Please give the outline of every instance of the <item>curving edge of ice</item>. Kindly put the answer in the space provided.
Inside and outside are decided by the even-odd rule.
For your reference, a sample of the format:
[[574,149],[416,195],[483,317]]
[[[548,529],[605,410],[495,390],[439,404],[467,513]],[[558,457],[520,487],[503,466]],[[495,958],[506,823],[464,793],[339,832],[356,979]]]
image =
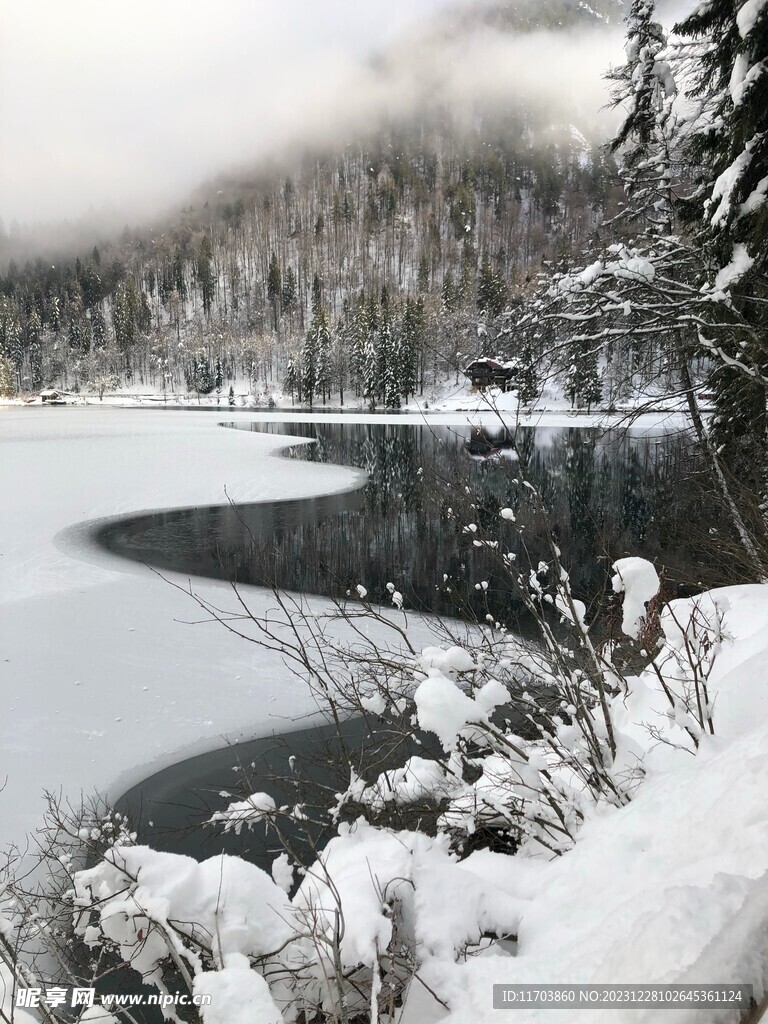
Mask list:
[[[167,508],[316,496],[360,487],[366,476],[356,469],[286,460],[280,450],[306,439],[222,429],[219,417],[206,414],[83,408],[34,410],[10,408],[0,412],[0,462],[4,496],[0,512],[0,845],[19,842],[41,822],[44,790],[58,792],[72,803],[97,791],[112,799],[143,777],[182,758],[251,736],[284,730],[291,721],[313,713],[313,704],[304,684],[287,672],[280,660],[235,637],[216,624],[195,622],[201,615],[191,599],[144,567],[91,549],[86,552],[77,541],[78,525],[103,517]],[[227,601],[228,585],[199,579],[194,586],[207,596]],[[270,595],[256,588],[245,588],[256,611],[264,607]]]

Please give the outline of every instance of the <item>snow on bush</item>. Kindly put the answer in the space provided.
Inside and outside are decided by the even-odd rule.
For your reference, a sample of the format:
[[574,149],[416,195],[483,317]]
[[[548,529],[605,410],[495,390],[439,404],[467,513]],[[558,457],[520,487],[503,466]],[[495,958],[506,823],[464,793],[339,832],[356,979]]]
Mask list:
[[615,593],[624,593],[622,629],[624,633],[636,639],[646,618],[646,604],[657,595],[659,588],[659,580],[654,566],[646,560],[638,557],[631,557],[617,560],[613,565],[615,574],[612,578],[612,586]]
[[199,1009],[205,1024],[282,1024],[283,1018],[272,997],[269,986],[262,976],[252,970],[248,958],[239,953],[232,953],[227,957],[225,965],[220,970],[202,972],[195,977],[193,985],[193,995],[198,996],[210,996],[210,1002]]
[[[768,726],[768,587],[730,587],[668,604],[659,612],[660,637],[651,662],[635,676],[623,676],[612,661],[614,645],[596,651],[564,570],[540,565],[535,586],[521,573],[532,607],[546,608],[548,595],[570,639],[565,643],[543,617],[541,647],[489,631],[457,645],[429,646],[403,660],[400,697],[382,684],[380,710],[436,736],[442,749],[365,778],[352,769],[348,788],[328,811],[337,833],[300,872],[296,891],[291,860],[284,852],[274,859],[272,875],[227,856],[201,863],[140,847],[114,846],[101,864],[75,875],[77,929],[90,946],[111,945],[151,983],[163,987],[163,966],[174,965],[192,991],[217,997],[205,1010],[204,1024],[226,1020],[294,1023],[304,1010],[328,1021],[360,1017],[389,1024],[490,1024],[495,1018],[489,994],[495,982],[692,982],[712,981],[722,965],[732,980],[750,980],[760,998],[766,979],[768,930],[758,908],[768,907]],[[660,586],[654,567],[639,557],[616,561],[613,589],[623,595],[623,633],[634,642]],[[301,814],[259,792],[213,816],[226,829],[258,821],[277,829],[281,817],[301,824]],[[541,1010],[523,1009],[519,1020],[539,1021]],[[410,812],[414,820],[407,826],[386,823]],[[368,678],[362,700],[370,706],[375,695]],[[511,716],[512,707],[535,712],[535,717]],[[605,1021],[623,1022],[620,1012],[607,1011]],[[582,1018],[563,1008],[563,1022]]]
[[413,755],[402,767],[382,773],[374,784],[366,788],[361,797],[362,802],[374,809],[379,809],[391,802],[402,806],[414,803],[420,800],[449,790],[450,786],[444,769],[439,762]]
[[201,961],[191,940],[200,932],[211,945],[213,955],[224,965],[231,953],[257,959],[277,951],[293,934],[288,919],[289,906],[285,892],[263,870],[239,858],[222,855],[199,863],[187,856],[158,852],[142,846],[115,846],[108,851],[102,863],[76,874],[75,887],[76,929],[89,946],[102,943],[119,948],[121,958],[139,972],[146,981],[162,986],[162,966],[170,951],[194,973],[199,973]]
[[225,831],[234,831],[238,836],[244,824],[249,828],[264,820],[266,816],[274,813],[276,809],[275,800],[267,793],[256,793],[250,795],[244,800],[231,803],[225,810],[215,812],[209,820],[213,823],[221,823]]

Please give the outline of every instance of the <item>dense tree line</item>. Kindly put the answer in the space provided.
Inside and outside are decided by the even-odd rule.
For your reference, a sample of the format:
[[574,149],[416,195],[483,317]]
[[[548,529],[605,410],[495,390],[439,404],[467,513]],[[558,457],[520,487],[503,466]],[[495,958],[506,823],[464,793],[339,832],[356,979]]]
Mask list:
[[225,182],[155,234],[127,229],[119,241],[53,264],[41,259],[18,266],[12,262],[0,279],[0,347],[12,364],[15,387],[23,392],[54,384],[77,389],[109,375],[147,387],[177,390],[188,384],[190,362],[220,360],[225,380],[256,390],[287,383],[295,397],[310,400],[343,391],[393,406],[429,381],[454,373],[461,359],[492,349],[498,330],[493,326],[478,339],[477,324],[495,325],[511,300],[523,297],[542,263],[583,248],[616,201],[615,166],[610,155],[567,128],[535,133],[519,110],[500,117],[480,118],[472,133],[454,131],[449,124],[392,129],[367,144],[307,159],[291,173],[265,173],[251,180]]

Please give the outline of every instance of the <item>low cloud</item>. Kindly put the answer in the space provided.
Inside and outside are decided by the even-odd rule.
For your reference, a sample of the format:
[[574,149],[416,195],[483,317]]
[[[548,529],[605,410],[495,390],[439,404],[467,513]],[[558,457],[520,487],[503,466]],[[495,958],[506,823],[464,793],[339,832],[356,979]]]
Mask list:
[[623,58],[621,25],[513,35],[465,15],[459,28],[445,0],[365,0],[324,0],[323,4],[286,0],[280,5],[233,0],[216,7],[173,0],[117,6],[83,0],[64,5],[52,0],[31,0],[3,6],[0,99],[4,156],[0,164],[0,213],[6,222],[35,223],[79,217],[90,210],[133,221],[169,204],[178,205],[201,180],[291,148],[345,141],[384,118],[396,120],[429,106],[447,105],[457,117],[469,116],[478,99],[501,106],[520,102],[550,112],[552,119],[594,126],[609,95],[603,72]]

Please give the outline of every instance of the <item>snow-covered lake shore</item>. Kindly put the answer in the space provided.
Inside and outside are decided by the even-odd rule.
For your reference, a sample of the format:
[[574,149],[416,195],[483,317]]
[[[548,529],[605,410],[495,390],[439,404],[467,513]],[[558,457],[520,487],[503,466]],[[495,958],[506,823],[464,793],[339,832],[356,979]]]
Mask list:
[[[236,404],[230,407],[225,397],[210,395],[199,397],[179,394],[164,396],[152,393],[122,391],[99,398],[91,394],[65,394],[61,401],[67,405],[169,411],[178,410],[219,413],[222,419],[250,414],[266,422],[313,422],[390,423],[427,423],[437,425],[492,422],[502,416],[507,423],[528,427],[544,426],[565,427],[569,426],[615,428],[631,426],[633,430],[662,429],[685,429],[690,423],[685,407],[679,400],[649,399],[641,403],[627,403],[615,409],[573,409],[567,400],[558,395],[538,403],[534,409],[519,407],[516,394],[487,394],[460,389],[456,394],[440,394],[432,401],[414,400],[402,409],[369,411],[359,402],[351,402],[342,407],[332,401],[326,406],[318,404],[311,412],[304,407],[295,408],[289,399],[279,397],[272,410],[264,399],[258,400],[251,395],[240,395]],[[25,402],[20,399],[0,401],[0,405],[40,407],[42,401],[38,398]]]

